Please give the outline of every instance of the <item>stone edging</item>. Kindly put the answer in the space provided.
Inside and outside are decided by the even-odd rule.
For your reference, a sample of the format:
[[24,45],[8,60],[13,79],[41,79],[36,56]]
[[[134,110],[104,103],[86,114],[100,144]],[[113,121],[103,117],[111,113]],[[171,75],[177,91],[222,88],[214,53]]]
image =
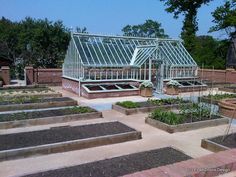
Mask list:
[[168,132],[169,133],[181,132],[185,131],[198,129],[207,127],[216,126],[224,124],[227,124],[229,121],[229,119],[227,118],[214,119],[210,120],[196,122],[190,123],[181,124],[177,125],[169,125],[165,123],[150,118],[146,118],[144,122],[156,128],[161,129]]
[[131,131],[133,132],[120,133],[118,134],[95,137],[84,139],[75,140],[56,143],[36,146],[23,148],[8,150],[0,151],[0,161],[13,159],[22,157],[26,157],[38,154],[47,154],[63,152],[82,149],[88,148],[105,145],[119,143],[127,141],[136,140],[141,139],[142,137],[141,132],[137,131]]
[[7,111],[19,110],[36,109],[43,108],[60,107],[69,106],[73,106],[77,105],[77,101],[73,100],[69,100],[67,101],[53,101],[49,102],[35,103],[19,104],[5,105],[1,105],[0,108],[0,112]]
[[22,127],[29,126],[43,125],[47,124],[62,123],[72,121],[84,120],[91,119],[99,118],[103,118],[102,113],[103,112],[93,112],[89,113],[75,114],[68,115],[58,116],[42,118],[38,118],[21,120],[10,121],[4,122],[0,122],[0,129],[6,129]]

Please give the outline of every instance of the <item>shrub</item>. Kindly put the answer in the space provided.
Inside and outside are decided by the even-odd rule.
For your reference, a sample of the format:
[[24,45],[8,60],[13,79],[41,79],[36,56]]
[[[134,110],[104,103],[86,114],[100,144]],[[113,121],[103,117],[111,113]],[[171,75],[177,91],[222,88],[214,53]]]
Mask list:
[[170,81],[166,83],[167,88],[168,87],[172,87],[177,88],[182,85],[177,81],[175,80],[170,80]]
[[3,79],[0,75],[0,81],[3,81]]
[[116,104],[125,108],[129,108],[128,109],[132,108],[136,108],[140,106],[139,103],[130,101],[124,101],[122,102],[117,102]]
[[150,81],[145,81],[141,83],[139,87],[140,89],[149,88],[153,88],[153,83]]

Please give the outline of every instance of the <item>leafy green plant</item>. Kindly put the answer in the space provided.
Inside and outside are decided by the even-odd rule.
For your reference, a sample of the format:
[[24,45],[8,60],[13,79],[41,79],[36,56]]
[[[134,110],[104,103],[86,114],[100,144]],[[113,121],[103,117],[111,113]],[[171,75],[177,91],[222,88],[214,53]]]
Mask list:
[[141,83],[139,87],[140,89],[149,88],[153,88],[153,83],[150,81],[145,81]]
[[122,102],[117,102],[116,104],[125,108],[131,109],[129,108],[135,108],[140,107],[139,103],[130,101],[124,101]]
[[147,102],[154,105],[158,105],[173,104],[177,104],[186,103],[186,101],[185,101],[181,98],[177,97],[177,98],[160,99],[161,100],[155,99],[148,99]]
[[71,113],[85,113],[94,112],[94,110],[88,107],[84,107],[80,106],[79,107],[75,106],[74,107],[65,109],[65,111],[67,111]]
[[175,125],[180,124],[184,122],[185,118],[183,115],[177,114],[171,111],[168,111],[160,109],[157,109],[155,110],[149,114],[149,118],[151,118],[162,122],[165,123],[172,125]]
[[165,84],[167,85],[165,86],[170,87],[177,88],[182,85],[177,81],[175,80],[171,80]]

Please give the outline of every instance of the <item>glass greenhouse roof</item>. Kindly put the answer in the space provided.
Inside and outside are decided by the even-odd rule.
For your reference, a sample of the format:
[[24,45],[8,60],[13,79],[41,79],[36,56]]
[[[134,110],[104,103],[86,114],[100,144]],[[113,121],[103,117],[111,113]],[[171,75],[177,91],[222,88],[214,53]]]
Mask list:
[[150,58],[154,60],[162,60],[166,65],[175,66],[197,66],[195,62],[179,40],[166,39],[152,38],[132,37],[120,36],[112,36],[96,35],[81,33],[72,33],[72,39],[77,49],[78,54],[81,61],[84,66],[95,67],[123,67],[128,66],[139,67]]

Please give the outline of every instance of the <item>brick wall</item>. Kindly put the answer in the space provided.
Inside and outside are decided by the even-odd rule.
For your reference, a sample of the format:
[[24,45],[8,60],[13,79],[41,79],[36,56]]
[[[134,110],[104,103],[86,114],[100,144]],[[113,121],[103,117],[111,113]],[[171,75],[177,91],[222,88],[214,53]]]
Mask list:
[[56,69],[52,68],[44,69],[35,69],[32,67],[27,67],[25,68],[27,85],[38,84],[56,85],[61,85],[62,83],[62,69]]
[[213,81],[215,83],[236,83],[236,71],[233,69],[220,70],[204,69],[199,69],[198,71],[198,75],[201,79],[210,81],[211,82]]
[[7,66],[2,66],[0,70],[0,75],[3,80],[3,85],[9,85],[10,83],[10,68]]

